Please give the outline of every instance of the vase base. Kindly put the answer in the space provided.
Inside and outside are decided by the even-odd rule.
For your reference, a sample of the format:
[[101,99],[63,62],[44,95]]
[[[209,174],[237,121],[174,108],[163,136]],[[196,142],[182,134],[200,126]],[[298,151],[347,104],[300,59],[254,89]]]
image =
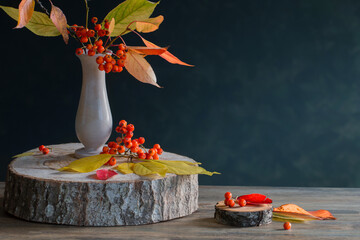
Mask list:
[[101,148],[98,150],[92,150],[90,151],[85,149],[85,148],[82,148],[75,150],[75,157],[78,158],[82,158],[91,156],[100,154],[101,150]]

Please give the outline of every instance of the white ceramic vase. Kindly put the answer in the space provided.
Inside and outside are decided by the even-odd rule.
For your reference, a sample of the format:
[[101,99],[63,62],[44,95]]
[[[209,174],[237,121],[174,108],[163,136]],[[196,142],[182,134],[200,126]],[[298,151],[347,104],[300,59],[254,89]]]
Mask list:
[[88,56],[86,53],[78,56],[81,62],[82,68],[82,87],[80,99],[76,116],[75,127],[77,136],[79,140],[84,146],[84,148],[77,149],[75,152],[76,157],[80,158],[98,154],[102,151],[102,148],[109,138],[112,130],[112,117],[107,94],[105,79],[105,72],[98,70],[98,65],[96,62],[96,57],[100,55]]

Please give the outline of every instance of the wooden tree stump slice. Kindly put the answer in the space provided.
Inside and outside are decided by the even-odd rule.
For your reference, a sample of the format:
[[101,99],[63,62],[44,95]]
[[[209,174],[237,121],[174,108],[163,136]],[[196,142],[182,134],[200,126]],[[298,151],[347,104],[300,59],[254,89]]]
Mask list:
[[[60,172],[55,170],[66,165],[76,159],[73,152],[83,146],[78,143],[71,143],[51,146],[52,150],[48,155],[44,155],[36,149],[30,150],[35,155],[20,157],[11,162],[8,168],[4,199],[4,209],[9,213],[22,219],[38,222],[83,226],[114,226],[147,224],[165,221],[189,215],[198,209],[198,175],[192,175],[178,176],[174,174],[167,174],[165,178],[151,179],[133,174],[119,174],[105,181],[97,180],[95,172],[89,173],[80,173]],[[195,161],[189,158],[171,153],[165,152],[160,156],[164,159],[172,160]]]
[[224,200],[216,204],[215,209],[215,218],[219,223],[241,227],[247,227],[258,226],[271,223],[272,221],[272,204],[251,205],[247,205],[243,207],[238,206],[238,205],[232,208],[229,207],[224,204]]

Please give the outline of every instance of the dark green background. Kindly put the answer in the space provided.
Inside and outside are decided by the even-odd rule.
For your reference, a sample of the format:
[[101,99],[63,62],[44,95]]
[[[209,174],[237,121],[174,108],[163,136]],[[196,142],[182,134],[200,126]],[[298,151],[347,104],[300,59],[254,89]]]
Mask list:
[[[169,64],[158,57],[147,57],[157,75],[161,89],[138,82],[127,73],[107,75],[108,93],[114,121],[125,119],[134,124],[137,136],[145,136],[149,144],[160,143],[165,150],[189,156],[201,162],[206,169],[220,171],[222,175],[200,177],[200,184],[231,185],[319,186],[346,187],[360,187],[360,0],[304,0],[244,1],[187,0],[177,1],[163,0],[156,9],[154,15],[162,14],[166,19],[157,32],[143,35],[149,40],[163,46],[171,46],[170,51],[185,61],[197,66],[192,68]],[[1,150],[0,181],[5,179],[6,168],[11,156],[43,144],[52,144],[76,141],[74,123],[81,86],[81,65],[74,52],[77,45],[73,39],[67,47],[60,38],[46,38],[35,36],[26,29],[11,30],[17,23],[1,12],[1,85],[0,92],[1,115],[0,122]],[[70,24],[84,24],[83,1],[63,1],[53,0],[54,4],[62,8]],[[94,1],[90,2],[91,16],[97,16],[101,19],[121,1]],[[139,40],[128,35],[126,41],[135,45],[142,44]],[[16,6],[18,2],[8,0],[0,4]]]

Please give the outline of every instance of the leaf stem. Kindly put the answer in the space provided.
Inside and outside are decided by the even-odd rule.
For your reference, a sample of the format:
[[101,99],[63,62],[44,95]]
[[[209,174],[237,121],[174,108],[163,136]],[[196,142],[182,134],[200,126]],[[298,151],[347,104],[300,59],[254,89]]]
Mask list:
[[50,15],[48,11],[42,4],[40,1],[41,0],[36,0],[36,1],[39,5],[45,12],[49,17]]

